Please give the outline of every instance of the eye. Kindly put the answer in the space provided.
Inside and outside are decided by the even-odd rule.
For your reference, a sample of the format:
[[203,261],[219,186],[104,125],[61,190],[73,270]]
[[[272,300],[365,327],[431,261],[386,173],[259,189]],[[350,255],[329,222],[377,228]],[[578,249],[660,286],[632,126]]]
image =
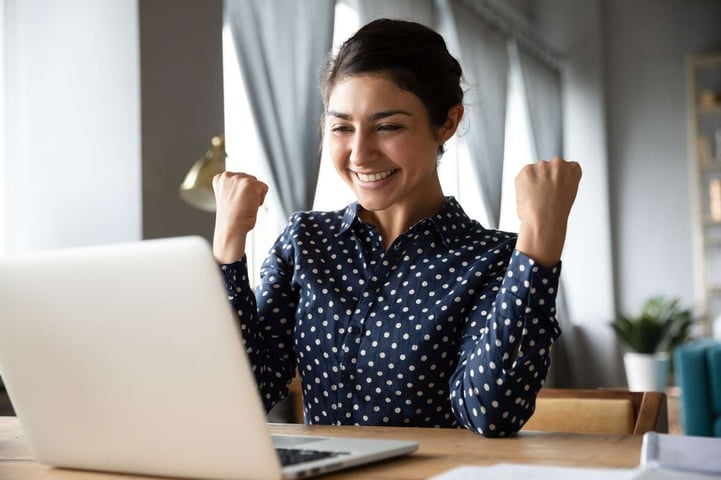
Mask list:
[[353,131],[352,127],[351,127],[347,125],[335,125],[331,128],[331,132],[336,133],[348,133]]
[[395,124],[381,124],[376,128],[380,131],[384,131],[391,132],[400,130],[404,128],[403,126]]

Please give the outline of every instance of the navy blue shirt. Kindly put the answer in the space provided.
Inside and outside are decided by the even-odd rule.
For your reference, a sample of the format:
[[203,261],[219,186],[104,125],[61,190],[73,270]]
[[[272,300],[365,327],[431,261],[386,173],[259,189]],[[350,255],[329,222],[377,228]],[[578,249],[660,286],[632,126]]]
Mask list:
[[293,215],[261,268],[261,279],[254,295],[249,283],[246,260],[221,266],[232,305],[238,314],[245,342],[266,410],[287,396],[287,388],[297,368],[301,375],[306,423],[409,426],[464,427],[487,436],[502,436],[517,432],[532,413],[549,366],[551,343],[561,334],[554,312],[560,265],[547,269],[515,249],[516,234],[486,229],[468,217],[452,196],[438,213],[414,225],[385,250],[376,228],[360,219],[357,202],[336,212],[301,212]]

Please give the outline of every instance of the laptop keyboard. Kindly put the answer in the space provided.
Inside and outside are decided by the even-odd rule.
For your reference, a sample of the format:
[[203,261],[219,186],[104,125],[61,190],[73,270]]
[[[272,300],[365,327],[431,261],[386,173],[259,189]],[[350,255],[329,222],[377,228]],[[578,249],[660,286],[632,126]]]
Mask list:
[[321,451],[306,449],[276,448],[279,457],[282,465],[285,466],[311,461],[317,460],[330,457],[334,457],[347,454],[347,452]]

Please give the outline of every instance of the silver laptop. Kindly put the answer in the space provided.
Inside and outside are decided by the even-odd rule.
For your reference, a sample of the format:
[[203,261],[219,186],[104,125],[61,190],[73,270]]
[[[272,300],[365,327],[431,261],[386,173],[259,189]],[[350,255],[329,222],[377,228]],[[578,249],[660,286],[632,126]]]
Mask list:
[[[204,479],[253,479],[300,478],[409,453],[418,448],[415,442],[352,438],[283,436],[273,439],[268,432],[264,412],[241,338],[237,320],[228,302],[220,272],[207,242],[199,237],[183,237],[122,244],[29,253],[0,259],[0,372],[37,461],[58,467]],[[275,446],[304,451],[313,458],[326,454],[330,457],[282,466]]]

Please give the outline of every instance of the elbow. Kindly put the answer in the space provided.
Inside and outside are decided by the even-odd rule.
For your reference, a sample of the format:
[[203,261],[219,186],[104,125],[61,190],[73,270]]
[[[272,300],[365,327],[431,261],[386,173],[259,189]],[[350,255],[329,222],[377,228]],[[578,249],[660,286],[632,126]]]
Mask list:
[[513,436],[520,430],[526,419],[526,417],[521,418],[518,412],[501,408],[487,407],[479,404],[466,408],[466,402],[460,402],[454,408],[458,421],[469,430],[486,438],[499,438]]
[[502,414],[498,414],[494,415],[487,415],[484,420],[484,425],[477,429],[476,432],[487,438],[500,438],[513,436],[521,429],[522,425],[515,417],[505,416]]

